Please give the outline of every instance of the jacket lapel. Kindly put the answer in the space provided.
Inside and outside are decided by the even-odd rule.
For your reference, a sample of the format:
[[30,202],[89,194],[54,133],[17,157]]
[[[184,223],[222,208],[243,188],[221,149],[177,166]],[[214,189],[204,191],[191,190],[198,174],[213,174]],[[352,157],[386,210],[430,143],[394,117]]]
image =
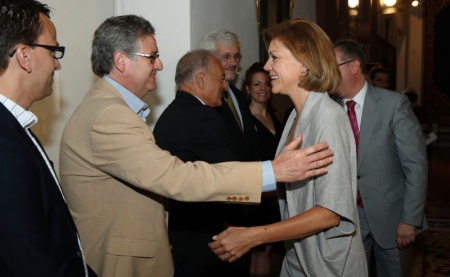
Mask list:
[[370,146],[370,141],[380,115],[381,109],[377,104],[380,99],[379,95],[374,91],[372,86],[369,84],[365,98],[361,122],[360,126],[360,139],[358,149],[358,168],[360,168],[363,161],[367,152],[367,150]]

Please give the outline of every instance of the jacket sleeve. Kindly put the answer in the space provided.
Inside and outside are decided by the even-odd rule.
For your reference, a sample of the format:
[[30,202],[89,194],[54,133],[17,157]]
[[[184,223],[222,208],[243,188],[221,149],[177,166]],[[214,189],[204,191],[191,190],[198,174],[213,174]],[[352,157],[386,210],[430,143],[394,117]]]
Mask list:
[[401,215],[401,222],[419,227],[421,227],[424,215],[424,208],[426,200],[428,169],[426,146],[420,125],[410,107],[409,102],[404,94],[399,96],[395,106],[392,124],[392,131],[394,135],[395,143],[400,161],[405,178],[405,190],[403,208]]

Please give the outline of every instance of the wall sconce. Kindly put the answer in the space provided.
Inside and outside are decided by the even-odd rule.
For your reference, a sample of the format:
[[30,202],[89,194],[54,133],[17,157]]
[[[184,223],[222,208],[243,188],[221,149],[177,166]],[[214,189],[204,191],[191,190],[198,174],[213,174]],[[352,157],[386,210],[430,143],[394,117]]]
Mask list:
[[397,1],[395,0],[382,0],[385,6],[390,7],[391,7],[395,5]]
[[382,13],[386,15],[388,14],[392,14],[397,12],[399,10],[395,6],[397,2],[396,0],[380,0],[380,5],[382,9]]
[[359,0],[348,0],[349,14],[350,17],[356,17],[358,14],[358,8],[357,8],[359,4]]
[[424,0],[415,0],[411,1],[411,4],[412,8],[416,8],[420,7],[423,1]]

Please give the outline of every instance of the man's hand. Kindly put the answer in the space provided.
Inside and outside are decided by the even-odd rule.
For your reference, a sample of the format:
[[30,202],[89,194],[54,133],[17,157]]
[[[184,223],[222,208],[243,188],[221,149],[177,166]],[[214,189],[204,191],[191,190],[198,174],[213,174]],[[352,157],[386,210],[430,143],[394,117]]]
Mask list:
[[297,149],[303,139],[301,133],[299,136],[286,146],[272,162],[272,166],[274,171],[276,182],[290,182],[302,180],[315,176],[327,173],[327,166],[331,164],[333,160],[333,150],[328,149],[328,145],[326,142],[320,143],[301,149]]
[[401,250],[402,250],[415,241],[416,230],[415,226],[407,224],[401,222],[398,224],[397,231],[397,245],[400,251]]

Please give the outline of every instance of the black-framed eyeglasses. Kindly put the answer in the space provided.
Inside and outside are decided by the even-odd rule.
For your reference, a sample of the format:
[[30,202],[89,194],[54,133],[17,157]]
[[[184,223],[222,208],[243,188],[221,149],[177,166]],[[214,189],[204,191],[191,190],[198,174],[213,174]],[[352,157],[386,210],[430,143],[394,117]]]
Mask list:
[[227,62],[231,60],[232,59],[233,59],[237,62],[239,62],[241,60],[242,56],[240,53],[236,53],[233,55],[232,55],[228,53],[223,55],[222,54],[221,59],[225,62]]
[[[54,54],[54,58],[57,59],[62,59],[64,55],[65,51],[65,47],[63,46],[44,45],[42,44],[26,44],[27,46],[36,47],[41,47],[53,52]],[[8,56],[13,57],[17,50],[17,48],[16,48],[10,52]]]
[[345,64],[350,63],[356,60],[354,59],[344,62],[341,63],[337,65],[338,67]]
[[154,64],[157,58],[158,59],[160,55],[160,54],[158,51],[157,53],[151,54],[135,53],[133,53],[134,55],[144,57],[149,59],[151,64]]

